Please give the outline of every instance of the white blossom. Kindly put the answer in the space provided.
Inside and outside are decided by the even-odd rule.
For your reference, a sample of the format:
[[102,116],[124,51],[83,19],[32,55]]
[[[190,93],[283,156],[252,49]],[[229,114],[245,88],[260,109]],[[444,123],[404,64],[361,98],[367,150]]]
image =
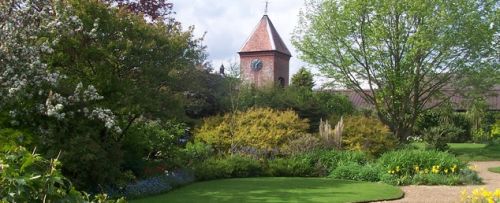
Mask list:
[[[70,119],[80,112],[88,119],[95,119],[103,122],[104,126],[117,132],[122,132],[117,125],[116,118],[112,111],[103,107],[97,107],[95,102],[104,99],[93,85],[78,83],[72,95],[66,95],[56,92],[62,79],[67,78],[63,74],[49,70],[47,65],[41,59],[42,54],[51,54],[60,41],[60,37],[80,33],[91,36],[97,36],[99,25],[99,19],[95,20],[92,30],[88,32],[83,31],[83,24],[70,5],[59,0],[48,1],[44,0],[15,0],[16,6],[12,7],[6,3],[0,3],[0,109],[2,111],[8,102],[18,104],[18,109],[8,109],[10,117],[16,117],[22,114],[29,116],[34,113],[41,114],[59,119]],[[31,100],[36,97],[38,102],[27,110],[19,101]],[[40,38],[48,33],[55,38]],[[48,132],[48,131],[40,127],[40,132]],[[17,123],[17,119],[11,119],[12,122]]]

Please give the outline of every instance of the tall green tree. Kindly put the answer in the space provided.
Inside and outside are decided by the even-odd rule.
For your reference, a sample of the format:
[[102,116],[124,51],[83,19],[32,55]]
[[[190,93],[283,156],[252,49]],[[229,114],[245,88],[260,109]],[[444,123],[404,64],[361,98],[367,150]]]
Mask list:
[[438,0],[376,0],[372,1],[358,0],[323,0],[319,1],[308,1],[306,9],[300,16],[300,21],[293,38],[293,43],[301,53],[301,58],[307,62],[316,65],[324,75],[333,79],[338,83],[359,93],[376,109],[379,118],[401,139],[405,139],[411,132],[418,115],[428,109],[438,105],[446,99],[436,99],[442,89],[451,86],[462,79],[466,70],[482,68],[486,63],[498,67],[498,29],[499,13],[496,1],[484,0],[460,0],[456,1]]
[[296,74],[292,76],[292,86],[306,88],[304,89],[312,90],[315,84],[314,83],[313,77],[312,73],[303,67],[301,68],[300,68]]
[[[64,164],[63,170],[79,187],[87,187],[97,184],[115,183],[120,181],[123,161],[127,149],[122,147],[126,136],[131,135],[129,130],[141,120],[151,120],[186,119],[183,102],[186,96],[185,81],[187,77],[205,58],[204,47],[200,45],[200,39],[193,37],[192,28],[185,30],[178,21],[160,21],[152,23],[145,20],[144,16],[131,13],[128,9],[111,7],[96,1],[84,1],[68,0],[81,22],[81,31],[63,35],[53,52],[43,57],[51,70],[66,76],[60,82],[59,92],[69,94],[74,90],[65,88],[79,85],[93,85],[102,97],[97,103],[114,113],[116,121],[121,130],[117,132],[111,131],[102,126],[94,126],[89,130],[90,124],[75,125],[74,121],[61,122],[60,126],[51,132],[51,140],[55,141],[46,148],[51,151],[62,149],[65,152],[61,158]],[[81,148],[73,148],[78,143],[88,146]],[[70,133],[72,137],[61,139]],[[81,161],[89,163],[82,166]]]
[[[127,169],[123,167],[125,153],[124,138],[132,134],[128,130],[141,120],[165,120],[174,118],[182,120],[185,115],[183,104],[185,93],[186,76],[205,60],[205,51],[200,39],[193,37],[193,27],[186,30],[173,18],[167,21],[149,21],[125,8],[113,7],[98,1],[61,0],[9,0],[0,2],[0,88],[0,134],[13,130],[20,131],[11,137],[29,141],[20,144],[34,146],[46,157],[54,157],[61,151],[62,172],[80,189],[96,189],[96,185],[115,184],[122,180]],[[8,143],[19,143],[9,138]]]

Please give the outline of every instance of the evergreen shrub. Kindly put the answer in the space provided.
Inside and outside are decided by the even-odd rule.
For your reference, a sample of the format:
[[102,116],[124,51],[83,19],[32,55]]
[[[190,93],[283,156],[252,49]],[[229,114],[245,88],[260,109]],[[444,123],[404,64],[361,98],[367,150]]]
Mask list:
[[202,162],[195,164],[194,167],[195,176],[197,180],[208,180],[226,178],[236,178],[251,177],[260,176],[264,174],[264,170],[260,161],[255,159],[251,157],[239,155],[230,155],[223,157],[212,157]]

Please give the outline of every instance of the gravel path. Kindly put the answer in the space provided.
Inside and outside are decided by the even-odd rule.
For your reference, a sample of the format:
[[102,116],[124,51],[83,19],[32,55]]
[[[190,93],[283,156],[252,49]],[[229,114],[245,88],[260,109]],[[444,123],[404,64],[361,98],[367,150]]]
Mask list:
[[490,190],[494,190],[500,188],[500,174],[491,172],[486,169],[500,166],[500,161],[489,161],[487,162],[471,162],[472,165],[475,165],[480,177],[483,179],[484,185],[455,186],[403,186],[400,188],[404,191],[405,195],[403,199],[392,201],[385,201],[383,202],[397,203],[395,202],[416,203],[451,203],[460,202],[460,192],[465,189],[467,189],[469,193],[472,189],[484,187]]

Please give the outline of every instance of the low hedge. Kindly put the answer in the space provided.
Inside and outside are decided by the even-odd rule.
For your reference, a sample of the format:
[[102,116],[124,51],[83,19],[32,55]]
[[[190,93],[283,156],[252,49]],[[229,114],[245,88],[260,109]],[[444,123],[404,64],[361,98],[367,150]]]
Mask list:
[[253,177],[260,176],[264,174],[264,170],[261,163],[257,160],[251,157],[244,156],[238,155],[231,155],[233,156],[217,157],[212,157],[204,161],[194,165],[195,176],[197,180],[208,180],[226,178],[234,178]]
[[341,165],[331,172],[329,176],[330,177],[337,179],[352,180],[363,181],[376,182],[380,181],[381,172],[382,170],[380,166],[373,164],[361,165],[357,163],[350,163],[342,165]]
[[231,178],[252,177],[263,176],[286,177],[314,177],[327,176],[329,173],[340,165],[352,163],[363,165],[369,161],[365,153],[348,151],[321,150],[284,157],[279,157],[261,160],[258,160],[252,157],[243,155],[233,155],[210,158],[202,162],[195,164],[193,168],[198,180],[207,180],[223,178]]

